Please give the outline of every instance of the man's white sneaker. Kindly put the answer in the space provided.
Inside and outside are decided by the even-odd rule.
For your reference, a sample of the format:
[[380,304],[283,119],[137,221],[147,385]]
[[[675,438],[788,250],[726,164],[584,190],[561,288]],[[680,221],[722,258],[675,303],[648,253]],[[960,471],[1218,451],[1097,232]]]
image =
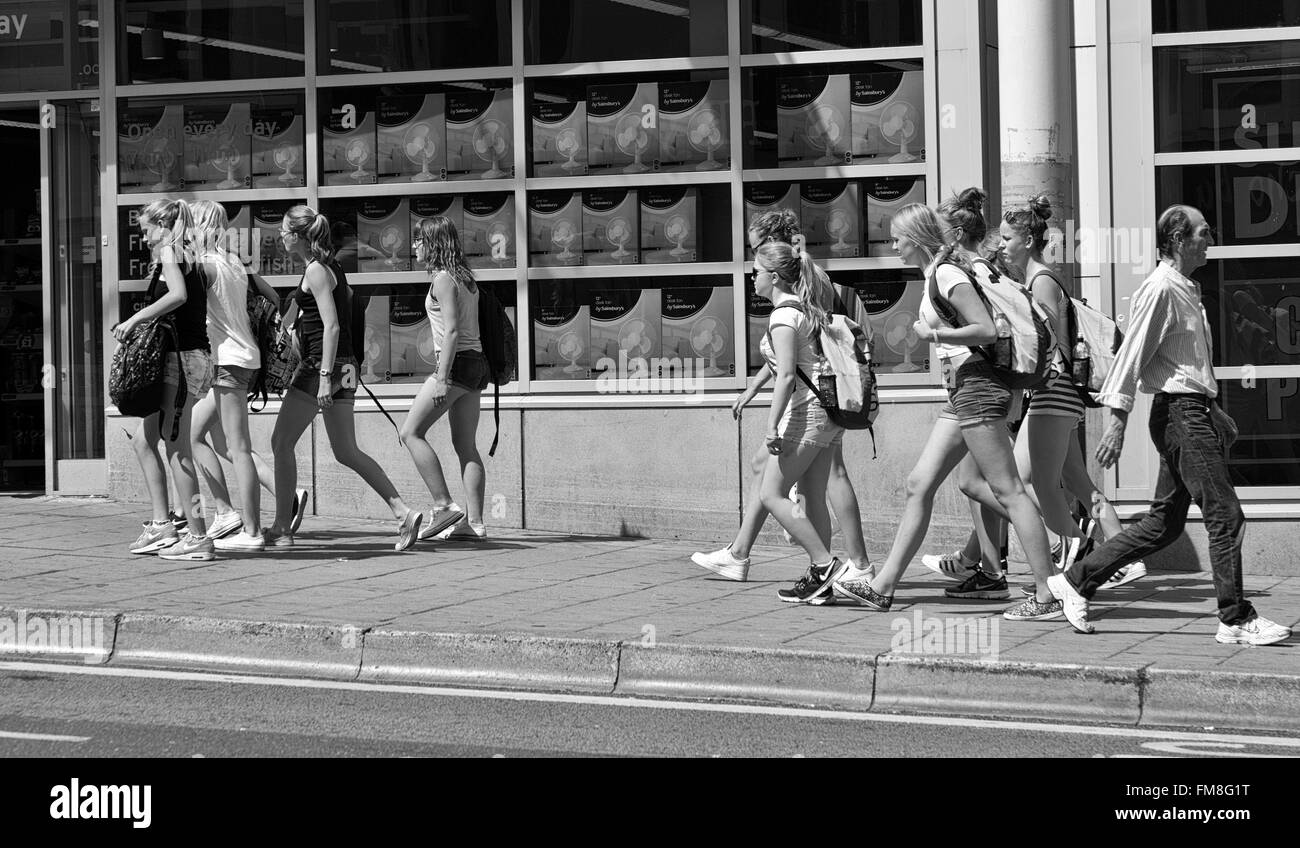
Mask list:
[[245,552],[261,552],[265,550],[266,545],[263,537],[260,533],[254,536],[245,531],[212,541],[217,551]]
[[1053,596],[1062,603],[1063,612],[1076,631],[1086,634],[1094,633],[1094,629],[1087,619],[1088,609],[1088,601],[1079,594],[1063,574],[1054,574],[1048,578],[1047,585]]
[[440,540],[455,541],[479,541],[487,538],[485,524],[481,522],[472,522],[466,517],[453,527],[445,529],[435,537]]
[[238,512],[231,511],[215,515],[212,524],[208,529],[207,537],[215,542],[243,528],[243,522]]
[[952,553],[939,555],[926,555],[922,557],[922,564],[931,570],[948,578],[960,581],[966,580],[978,567],[978,563],[967,559],[962,551],[957,551]]
[[1104,584],[1102,588],[1115,588],[1129,584],[1147,575],[1147,569],[1142,561],[1137,561],[1121,568],[1113,574],[1111,578]]
[[750,558],[735,558],[729,546],[711,553],[696,552],[691,555],[692,562],[724,578],[740,582],[746,581],[750,563]]
[[1258,646],[1277,644],[1290,638],[1292,634],[1291,629],[1260,616],[1256,616],[1240,625],[1228,625],[1221,622],[1215,637],[1217,642],[1227,644],[1240,644]]
[[419,540],[424,541],[437,537],[440,533],[455,527],[466,515],[457,504],[453,503],[443,509],[434,509],[429,512],[423,528],[418,532]]

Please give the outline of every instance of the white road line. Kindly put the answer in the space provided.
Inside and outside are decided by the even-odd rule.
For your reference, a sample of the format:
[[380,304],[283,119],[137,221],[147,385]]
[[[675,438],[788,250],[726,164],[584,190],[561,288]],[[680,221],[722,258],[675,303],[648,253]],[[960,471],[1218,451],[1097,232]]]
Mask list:
[[66,742],[79,743],[89,741],[90,737],[86,737],[46,734],[17,732],[13,731],[0,731],[0,739],[9,739],[33,741],[62,742]]
[[1002,730],[1017,730],[1059,734],[1183,742],[1239,743],[1300,750],[1300,738],[1240,734],[1147,730],[1136,728],[1062,724],[1026,721],[839,711],[826,709],[648,699],[632,697],[558,694],[514,691],[466,689],[398,684],[278,678],[231,674],[103,667],[89,667],[29,662],[0,662],[0,671],[30,672],[35,671],[57,674],[288,687],[292,688],[486,699],[492,700],[687,711],[916,725]]

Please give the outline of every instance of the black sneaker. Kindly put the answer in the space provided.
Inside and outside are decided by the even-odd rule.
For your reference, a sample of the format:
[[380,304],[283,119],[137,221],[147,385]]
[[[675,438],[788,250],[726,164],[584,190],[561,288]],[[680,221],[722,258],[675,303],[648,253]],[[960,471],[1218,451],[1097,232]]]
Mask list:
[[1089,555],[1095,548],[1096,542],[1093,537],[1089,536],[1083,539],[1076,537],[1071,539],[1066,556],[1060,567],[1060,571],[1067,571],[1075,564]]
[[820,597],[831,592],[832,583],[842,575],[847,568],[847,562],[834,557],[828,565],[820,567],[811,564],[802,577],[791,588],[778,590],[778,596],[781,601],[789,603],[811,603],[818,606]]
[[1002,600],[1010,597],[1005,574],[995,577],[982,570],[978,570],[967,579],[957,586],[945,590],[945,596],[950,598]]
[[174,528],[179,535],[187,531],[188,527],[188,519],[183,515],[176,512],[169,512],[169,517]]

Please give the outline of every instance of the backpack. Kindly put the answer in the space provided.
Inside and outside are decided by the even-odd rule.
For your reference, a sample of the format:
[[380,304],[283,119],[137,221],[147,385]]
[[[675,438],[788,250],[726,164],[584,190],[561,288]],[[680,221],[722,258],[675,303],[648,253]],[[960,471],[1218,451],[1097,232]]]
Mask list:
[[169,315],[140,323],[115,351],[109,377],[109,395],[112,402],[123,415],[145,418],[161,411],[164,395],[164,380],[167,354],[174,354],[181,377],[174,404],[173,423],[169,441],[178,439],[181,418],[188,392],[174,324]]
[[250,281],[247,299],[247,311],[249,322],[260,356],[261,365],[249,389],[248,402],[251,407],[259,398],[264,409],[270,393],[280,394],[286,389],[293,371],[297,366],[297,358],[290,359],[296,351],[296,346],[291,346],[288,337],[282,339],[282,320],[277,306],[269,299],[257,291]]
[[1086,300],[1071,297],[1054,274],[1040,272],[1039,276],[1049,276],[1066,296],[1069,313],[1070,355],[1070,369],[1071,381],[1076,387],[1085,405],[1096,408],[1101,406],[1094,397],[1101,389],[1113,368],[1117,353],[1124,337],[1115,320],[1088,305]]
[[[992,365],[999,379],[1012,390],[1041,388],[1060,372],[1056,338],[1049,317],[1025,287],[1001,276],[986,260],[978,259],[973,262],[987,267],[990,283],[982,286],[974,275],[955,265],[964,273],[987,308],[999,332],[999,338],[990,345],[970,347]],[[938,293],[937,270],[930,275],[928,293],[935,310],[946,323],[959,328],[965,323],[950,302]]]
[[496,432],[488,456],[494,456],[499,440],[499,388],[517,379],[518,352],[516,331],[504,307],[489,287],[480,282],[477,286],[478,294],[479,335],[481,346],[489,367],[489,377],[494,386],[494,420]]

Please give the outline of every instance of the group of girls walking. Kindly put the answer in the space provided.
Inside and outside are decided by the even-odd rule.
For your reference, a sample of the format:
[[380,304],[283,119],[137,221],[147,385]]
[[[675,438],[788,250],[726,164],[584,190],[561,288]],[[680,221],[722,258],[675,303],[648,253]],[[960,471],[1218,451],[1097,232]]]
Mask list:
[[[477,284],[463,254],[455,225],[441,216],[424,221],[416,244],[417,258],[428,269],[431,280],[425,304],[437,358],[436,371],[423,383],[399,434],[431,496],[431,509],[423,512],[407,505],[380,464],[357,445],[354,421],[355,394],[360,376],[354,342],[353,292],[336,258],[329,219],[303,204],[290,209],[281,222],[280,239],[284,250],[303,262],[306,272],[285,300],[257,274],[249,272],[230,247],[228,218],[221,205],[208,201],[159,200],[140,211],[139,224],[151,254],[147,305],[112,328],[115,338],[124,342],[144,322],[164,318],[174,325],[179,355],[167,354],[162,410],[141,420],[132,439],[153,510],[130,552],[178,560],[213,560],[218,551],[249,553],[292,546],[307,510],[308,490],[298,487],[295,445],[319,413],[335,459],[361,477],[387,504],[396,522],[397,551],[433,537],[474,540],[487,537],[483,521],[484,469],[476,444],[480,396],[488,381],[488,368],[479,339]],[[271,438],[271,463],[251,448],[248,407],[250,390],[264,361],[248,315],[250,288],[281,306],[301,359],[282,398]],[[465,489],[465,509],[452,501],[438,456],[428,440],[429,429],[446,414]],[[240,506],[234,504],[218,457],[231,462]],[[270,524],[263,521],[259,489],[264,487],[274,497]],[[201,504],[200,472],[216,508],[211,517]],[[175,490],[175,509],[169,496],[168,467]],[[183,404],[174,403],[184,385]]]
[[[1063,617],[1062,608],[1046,581],[1091,550],[1094,520],[1107,538],[1120,530],[1117,516],[1089,478],[1075,432],[1085,407],[1070,374],[1071,344],[1068,292],[1043,259],[1051,204],[1042,196],[1004,214],[996,248],[989,244],[984,191],[972,187],[944,201],[937,210],[918,203],[904,207],[893,217],[891,238],[901,260],[922,272],[924,291],[915,333],[935,346],[948,396],[908,478],[902,514],[892,549],[877,569],[868,563],[857,499],[843,463],[843,429],[831,421],[812,390],[797,377],[815,372],[817,336],[834,308],[865,327],[859,299],[849,290],[839,291],[807,253],[792,212],[769,212],[753,220],[748,235],[755,252],[754,291],[773,303],[768,329],[759,347],[766,364],[732,406],[736,417],[765,383],[775,380],[764,443],[754,461],[755,484],[739,533],[727,548],[691,557],[696,564],[730,580],[747,580],[750,551],[769,512],[808,554],[811,565],[792,587],[777,591],[781,601],[812,604],[855,603],[877,611],[890,610],[896,589],[927,533],[938,488],[955,470],[960,488],[971,501],[975,526],[965,550],[925,559],[927,567],[961,582],[945,594],[954,598],[1009,599],[1002,550],[1007,521],[1015,531],[1035,579],[1023,589],[1027,597],[1003,612],[1008,620],[1045,620]],[[981,349],[999,338],[993,316],[976,287],[1024,286],[1051,320],[1058,344],[1055,377],[1025,397],[1007,386]],[[844,533],[845,559],[832,555],[828,500]],[[1121,585],[1146,573],[1140,561],[1115,576],[1110,585]],[[1090,519],[1077,524],[1066,493],[1089,507]],[[795,483],[807,504],[801,511],[789,495]],[[930,291],[936,291],[952,311],[935,307]]]

